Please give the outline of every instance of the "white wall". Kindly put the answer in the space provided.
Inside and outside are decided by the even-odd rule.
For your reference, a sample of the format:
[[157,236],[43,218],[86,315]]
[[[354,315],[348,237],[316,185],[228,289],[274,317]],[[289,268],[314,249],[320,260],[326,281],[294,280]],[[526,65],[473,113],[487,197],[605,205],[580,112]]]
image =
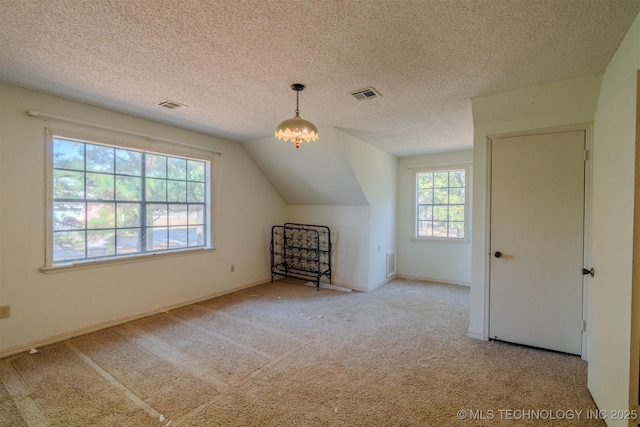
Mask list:
[[[286,220],[286,205],[240,144],[42,93],[3,84],[0,88],[0,199],[2,221],[0,225],[0,258],[2,262],[0,273],[0,304],[11,304],[11,317],[0,321],[0,356],[115,322],[259,283],[269,279],[269,246],[270,226]],[[217,249],[196,254],[156,259],[43,275],[39,270],[45,262],[45,126],[124,141],[136,138],[97,129],[63,122],[48,122],[25,115],[30,108],[76,119],[218,149],[225,154],[214,159],[214,201],[216,208],[214,219]],[[230,264],[235,264],[235,273],[230,272]]]
[[287,222],[322,225],[330,228],[333,248],[332,263],[333,284],[361,291],[367,291],[369,287],[368,271],[369,267],[368,257],[369,245],[369,214],[370,208],[366,206],[329,206],[307,205],[290,205],[287,210]]
[[[423,240],[413,239],[414,229],[415,195],[415,167],[447,166],[465,164],[471,164],[473,159],[473,151],[461,151],[400,158],[398,162],[398,245],[397,272],[398,276],[466,285],[470,285],[471,279],[471,241],[460,242]],[[471,202],[472,190],[472,176],[471,171],[467,179],[467,196]],[[469,213],[469,221],[473,217]]]
[[386,266],[386,254],[396,252],[396,222],[397,200],[397,175],[398,159],[394,156],[379,149],[355,137],[335,129],[344,151],[366,197],[369,207],[369,222],[368,245],[369,260],[368,273],[368,290],[371,290],[387,281]]
[[469,336],[480,339],[488,339],[488,285],[487,280],[488,240],[486,224],[488,216],[487,195],[488,184],[487,177],[488,168],[487,159],[487,137],[501,134],[592,122],[598,99],[599,90],[602,76],[592,76],[579,79],[572,80],[495,95],[473,99],[472,106],[474,125],[473,194],[473,214],[472,226],[473,230]]
[[[634,153],[636,149],[636,113],[637,71],[640,67],[640,15],[635,21],[606,70],[604,76],[595,118],[593,151],[592,264],[596,272],[592,282],[587,324],[589,332],[588,355],[589,362],[588,385],[596,403],[602,409],[628,409],[630,364],[631,288],[632,267],[634,188]],[[627,426],[626,421],[607,420],[608,425]]]
[[[360,190],[365,198],[365,204],[357,206],[343,205],[291,205],[288,209],[290,222],[325,225],[330,227],[332,233],[337,239],[334,249],[335,269],[334,283],[343,286],[362,291],[369,291],[387,281],[386,272],[386,252],[395,252],[396,228],[396,202],[397,158],[361,140],[335,128],[320,129],[321,137],[316,143],[322,143],[325,137],[329,144],[336,144],[341,149],[336,154],[335,164],[340,165],[346,164],[353,175]],[[334,188],[339,191],[340,182],[329,180],[323,183],[331,192]]]

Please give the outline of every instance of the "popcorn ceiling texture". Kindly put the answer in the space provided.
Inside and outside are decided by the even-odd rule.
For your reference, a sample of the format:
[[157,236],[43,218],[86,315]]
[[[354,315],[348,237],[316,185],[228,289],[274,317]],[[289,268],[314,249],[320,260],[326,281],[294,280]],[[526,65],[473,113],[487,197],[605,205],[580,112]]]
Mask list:
[[[300,98],[300,115],[320,127],[337,127],[397,156],[471,148],[473,137],[470,98],[602,73],[640,9],[638,0],[370,0],[336,1],[318,0],[222,1],[144,0],[80,2],[76,0],[1,0],[0,5],[0,80],[242,142],[271,136],[277,123],[295,113],[295,94],[288,86],[299,81],[307,86]],[[382,98],[357,102],[349,92],[371,86],[380,91]],[[155,105],[166,98],[189,106],[173,113]]]

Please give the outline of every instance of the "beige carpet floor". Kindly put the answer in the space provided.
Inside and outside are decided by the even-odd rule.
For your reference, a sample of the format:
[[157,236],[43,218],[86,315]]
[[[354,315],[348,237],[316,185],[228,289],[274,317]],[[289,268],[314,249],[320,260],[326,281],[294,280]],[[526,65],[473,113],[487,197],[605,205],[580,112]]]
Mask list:
[[424,426],[496,426],[519,425],[570,426],[604,426],[604,422],[593,417],[596,407],[586,387],[586,363],[578,357],[496,342],[484,342],[468,338],[469,289],[465,287],[396,279],[369,293],[350,293],[309,287],[287,281],[269,283],[41,348],[37,354],[21,353],[0,361],[0,426]]

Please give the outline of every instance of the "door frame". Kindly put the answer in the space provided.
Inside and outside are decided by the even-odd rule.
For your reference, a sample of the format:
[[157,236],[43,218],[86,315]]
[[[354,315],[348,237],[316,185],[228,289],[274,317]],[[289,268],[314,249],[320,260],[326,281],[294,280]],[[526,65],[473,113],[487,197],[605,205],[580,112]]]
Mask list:
[[[640,70],[638,70],[636,80],[636,130],[635,149],[634,204],[633,247],[632,268],[631,328],[630,368],[629,391],[629,409],[638,411],[640,408],[640,345],[638,345],[640,338],[640,151],[636,148],[640,146]],[[629,427],[639,425],[638,420],[629,420]]]
[[[483,327],[485,340],[489,340],[490,290],[491,258],[491,197],[492,188],[491,184],[492,168],[492,140],[510,137],[537,135],[575,131],[585,131],[585,146],[586,154],[584,171],[585,175],[584,198],[583,259],[584,267],[590,268],[591,256],[591,216],[592,194],[592,160],[593,122],[570,125],[553,127],[506,133],[487,135],[486,164],[485,222],[484,257],[484,293],[483,297],[484,309]],[[588,337],[588,324],[587,326],[590,286],[590,275],[584,275],[582,283],[582,297],[583,301],[582,314],[583,324],[581,358],[588,361],[587,347]]]

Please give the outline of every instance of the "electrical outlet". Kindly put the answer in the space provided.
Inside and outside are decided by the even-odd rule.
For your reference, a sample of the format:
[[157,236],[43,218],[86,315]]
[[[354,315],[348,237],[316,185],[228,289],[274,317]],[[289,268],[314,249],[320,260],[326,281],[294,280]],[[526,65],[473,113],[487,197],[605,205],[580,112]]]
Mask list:
[[233,272],[231,273],[235,272],[235,266],[233,263],[230,267],[230,272]]
[[10,316],[10,305],[6,305],[4,306],[0,306],[0,319],[9,318]]

